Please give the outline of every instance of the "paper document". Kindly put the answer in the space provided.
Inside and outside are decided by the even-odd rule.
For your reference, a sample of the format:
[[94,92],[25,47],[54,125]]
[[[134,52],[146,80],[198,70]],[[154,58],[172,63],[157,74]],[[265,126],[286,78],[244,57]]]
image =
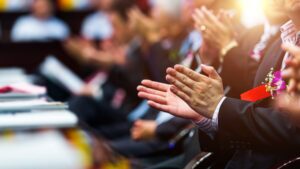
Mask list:
[[59,83],[65,87],[71,92],[75,94],[81,91],[84,85],[84,82],[76,75],[69,69],[53,56],[50,56],[46,58],[46,59],[43,63],[40,68],[41,73],[45,76],[49,78],[49,79]]
[[0,113],[7,112],[16,112],[20,111],[23,112],[35,110],[63,110],[68,108],[69,107],[65,104],[60,102],[47,102],[43,100],[28,100],[24,101],[16,101],[0,102]]
[[12,130],[23,129],[27,129],[48,128],[59,128],[74,127],[78,124],[78,119],[75,114],[67,110],[60,110],[58,111],[40,111],[16,113],[5,114],[1,114],[0,117],[0,130],[4,130],[8,129]]

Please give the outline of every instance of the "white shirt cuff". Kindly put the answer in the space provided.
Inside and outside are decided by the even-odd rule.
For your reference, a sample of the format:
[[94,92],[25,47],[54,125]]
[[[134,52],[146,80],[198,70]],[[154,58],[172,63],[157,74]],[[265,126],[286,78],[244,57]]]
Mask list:
[[212,126],[215,132],[216,131],[218,130],[218,118],[220,109],[222,105],[226,98],[227,97],[223,97],[218,104],[213,114],[212,121]]

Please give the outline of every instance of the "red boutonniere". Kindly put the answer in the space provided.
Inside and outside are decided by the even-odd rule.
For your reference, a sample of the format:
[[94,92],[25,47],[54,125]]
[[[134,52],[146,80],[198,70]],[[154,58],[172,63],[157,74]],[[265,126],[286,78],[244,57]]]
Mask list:
[[241,100],[247,101],[254,102],[271,97],[273,99],[281,92],[286,90],[287,86],[286,87],[286,82],[282,79],[281,72],[282,71],[278,71],[274,72],[274,70],[272,67],[269,73],[268,73],[264,83],[262,85],[248,91],[242,94],[241,95]]

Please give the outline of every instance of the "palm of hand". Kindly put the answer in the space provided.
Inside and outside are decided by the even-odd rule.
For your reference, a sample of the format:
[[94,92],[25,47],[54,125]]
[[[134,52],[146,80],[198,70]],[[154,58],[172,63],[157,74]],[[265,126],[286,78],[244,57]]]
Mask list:
[[170,85],[166,93],[166,95],[167,104],[170,108],[170,111],[174,114],[178,114],[176,115],[183,114],[188,114],[193,112],[193,110],[179,97],[172,92],[171,93],[170,87]]
[[175,116],[187,119],[195,120],[196,119],[200,121],[202,117],[196,112],[184,101],[179,97],[172,92],[171,89],[171,85],[164,84],[150,81],[146,81],[148,82],[142,84],[145,86],[139,86],[138,88],[139,92],[139,96],[145,99],[149,100],[149,105],[161,111],[167,112]]

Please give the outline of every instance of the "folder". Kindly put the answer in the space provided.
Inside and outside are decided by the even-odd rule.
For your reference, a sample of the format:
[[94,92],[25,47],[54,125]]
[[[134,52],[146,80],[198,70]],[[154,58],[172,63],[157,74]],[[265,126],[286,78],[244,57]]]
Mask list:
[[53,56],[48,56],[45,60],[40,67],[40,70],[42,74],[54,82],[64,86],[65,87],[71,92],[74,94],[78,93],[83,88],[84,84],[84,82],[75,74],[68,68],[66,66]]

